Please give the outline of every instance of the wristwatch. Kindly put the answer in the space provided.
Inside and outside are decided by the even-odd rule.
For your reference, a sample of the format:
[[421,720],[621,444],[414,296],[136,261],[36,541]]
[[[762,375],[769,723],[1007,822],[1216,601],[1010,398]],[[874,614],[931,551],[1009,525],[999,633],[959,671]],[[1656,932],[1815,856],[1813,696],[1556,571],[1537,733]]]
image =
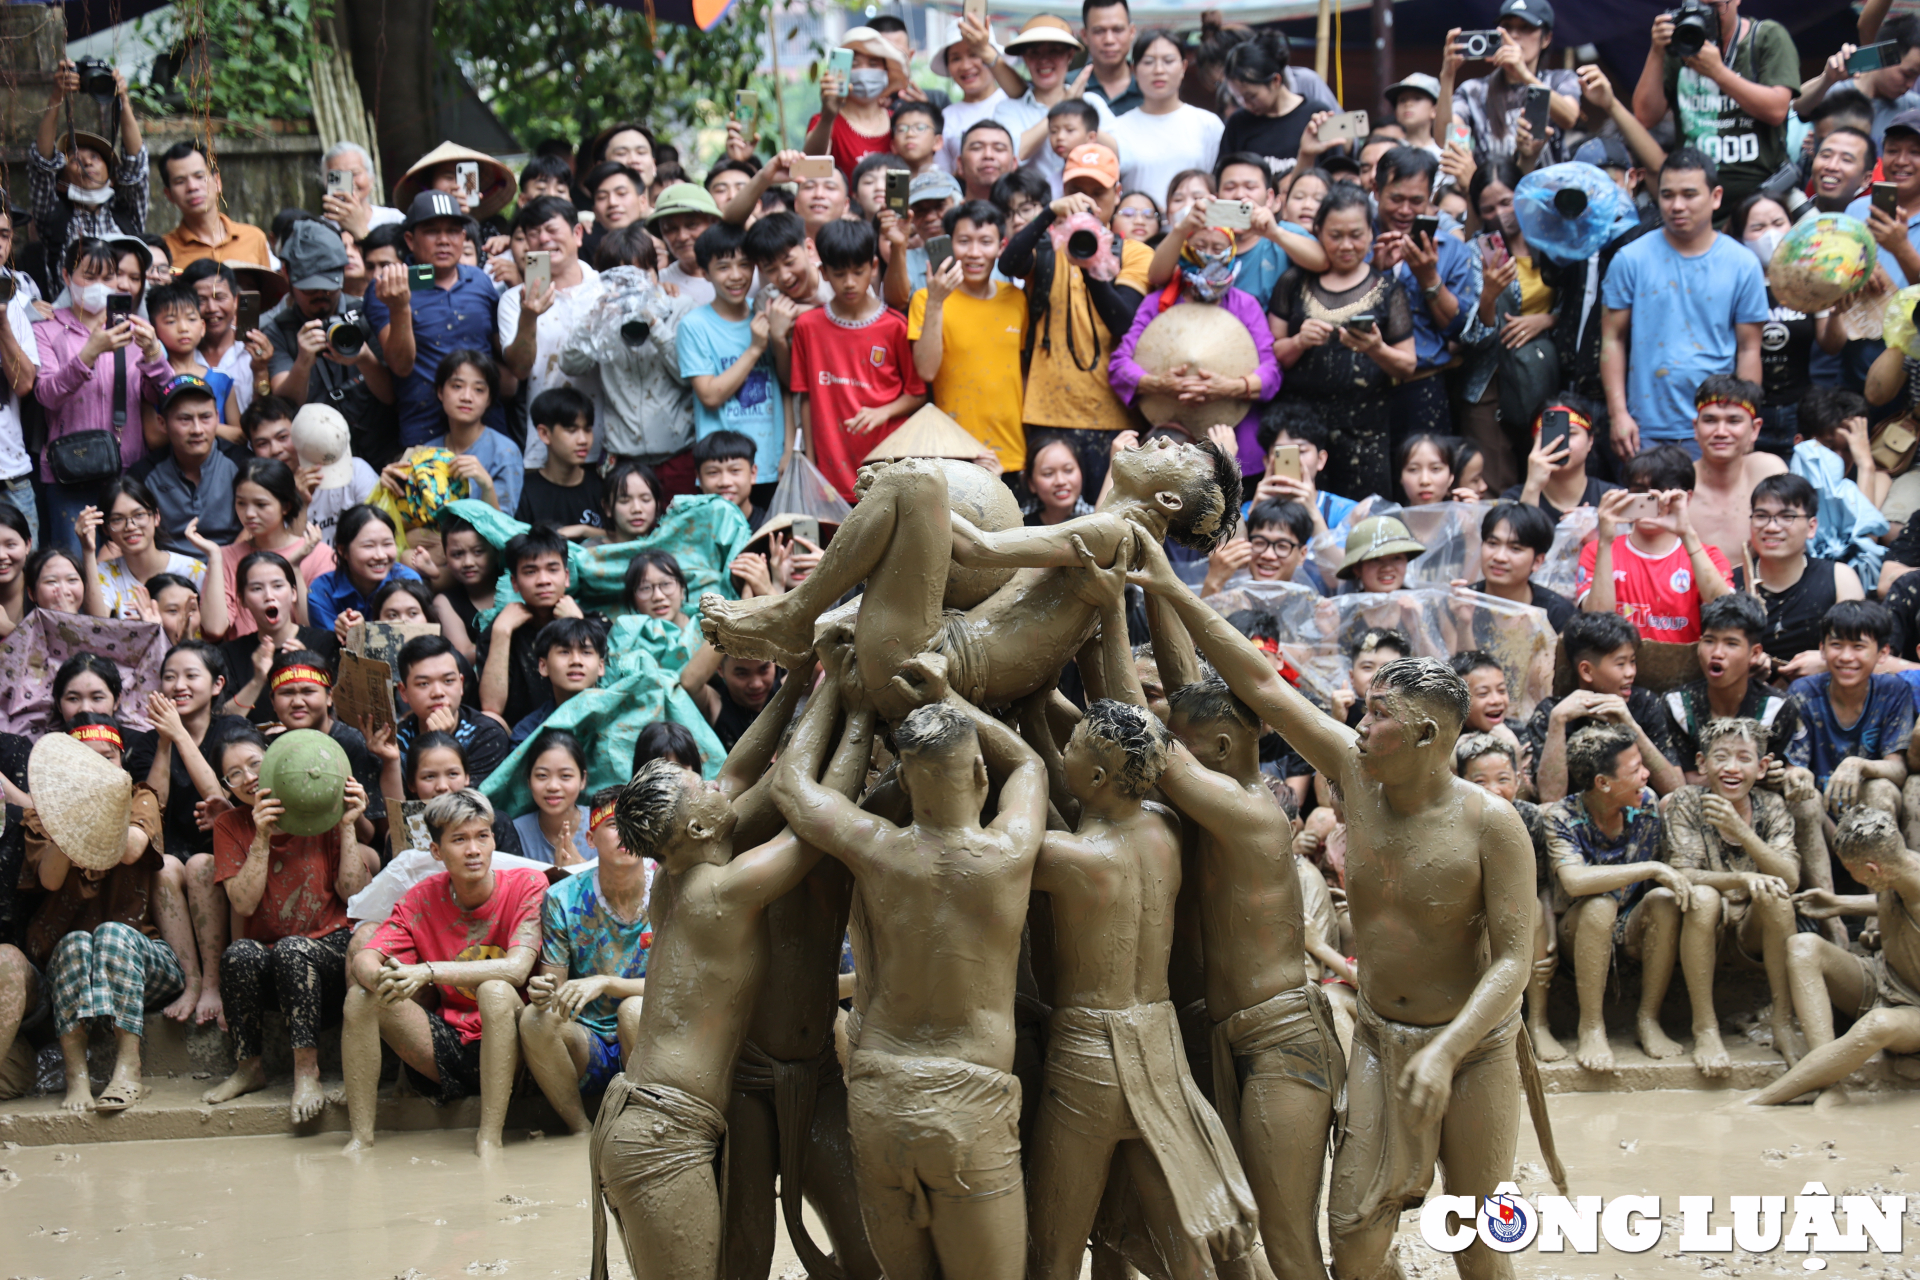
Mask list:
[[1433,285],[1424,287],[1421,292],[1422,300],[1432,301],[1445,286],[1443,281],[1436,281]]

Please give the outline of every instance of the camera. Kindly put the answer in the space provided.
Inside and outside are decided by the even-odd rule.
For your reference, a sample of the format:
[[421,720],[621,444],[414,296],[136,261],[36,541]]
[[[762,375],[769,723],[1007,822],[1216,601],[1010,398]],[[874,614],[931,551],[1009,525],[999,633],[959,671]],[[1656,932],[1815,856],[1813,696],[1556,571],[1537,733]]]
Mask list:
[[1094,232],[1085,229],[1075,231],[1068,236],[1066,244],[1069,256],[1076,259],[1088,259],[1094,257],[1099,249],[1099,240]]
[[1804,206],[1809,206],[1810,202],[1804,192],[1805,180],[1798,164],[1793,160],[1789,159],[1759,187],[1759,193],[1781,205],[1791,220],[1797,220]]
[[1712,9],[1702,0],[1683,0],[1678,8],[1667,11],[1666,16],[1673,18],[1673,29],[1669,46],[1682,57],[1695,56],[1713,36],[1716,24]]
[[340,357],[350,359],[359,356],[371,335],[371,329],[364,317],[358,314],[336,316],[328,322],[327,337],[330,348]]
[[637,348],[645,344],[649,337],[652,327],[650,321],[638,318],[631,318],[622,322],[619,328],[619,334],[624,344],[630,348]]
[[1490,60],[1502,44],[1501,33],[1498,29],[1482,29],[1461,32],[1455,45],[1462,58],[1468,60]]
[[79,77],[79,92],[90,96],[101,97],[114,97],[118,90],[112,66],[103,59],[91,57],[83,57],[75,61],[75,69]]

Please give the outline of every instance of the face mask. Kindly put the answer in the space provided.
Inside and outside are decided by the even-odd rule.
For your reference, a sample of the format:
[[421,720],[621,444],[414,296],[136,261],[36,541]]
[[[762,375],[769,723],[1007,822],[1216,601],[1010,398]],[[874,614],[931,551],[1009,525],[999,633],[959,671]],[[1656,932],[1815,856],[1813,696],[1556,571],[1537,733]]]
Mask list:
[[1193,300],[1204,303],[1218,303],[1238,276],[1239,266],[1230,250],[1197,255],[1199,262],[1183,260],[1180,267],[1185,290]]
[[89,208],[99,208],[110,202],[114,194],[114,190],[111,185],[95,189],[83,188],[69,183],[67,190],[67,198],[72,204]]
[[1760,233],[1757,238],[1746,242],[1749,249],[1759,258],[1763,269],[1769,266],[1776,250],[1785,237],[1786,232],[1779,228],[1771,228]]
[[849,74],[849,92],[852,97],[864,100],[875,100],[884,92],[888,82],[888,73],[882,68],[862,68],[853,70]]
[[71,291],[80,309],[89,314],[97,314],[105,310],[111,291],[107,285],[102,283],[93,283],[82,286],[76,291]]

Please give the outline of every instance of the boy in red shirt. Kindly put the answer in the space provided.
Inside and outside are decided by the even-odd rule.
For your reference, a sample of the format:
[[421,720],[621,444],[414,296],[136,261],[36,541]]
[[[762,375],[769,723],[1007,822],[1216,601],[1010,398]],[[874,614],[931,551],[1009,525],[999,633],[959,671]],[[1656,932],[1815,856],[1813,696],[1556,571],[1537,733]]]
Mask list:
[[[439,1103],[479,1093],[482,1102],[475,1152],[484,1159],[499,1151],[508,1102],[520,1060],[518,1025],[524,989],[541,948],[541,912],[548,882],[542,870],[519,868],[494,871],[493,807],[478,791],[467,789],[433,798],[423,812],[433,854],[446,868],[413,887],[350,965],[351,984],[345,1000],[342,1054],[352,1138],[346,1151],[364,1150],[374,1143],[381,1039],[395,1048],[416,1088]],[[426,1004],[413,997],[431,983]]]
[[803,313],[793,325],[790,386],[799,403],[799,421],[808,455],[847,501],[854,501],[854,483],[861,460],[905,418],[926,403],[926,387],[915,369],[905,319],[885,306],[872,291],[878,243],[871,225],[837,219],[820,228],[814,243],[833,296],[827,306]]
[[[1617,612],[1632,622],[1644,640],[1691,644],[1699,639],[1701,605],[1731,592],[1731,567],[1720,550],[1704,542],[1694,528],[1687,508],[1696,476],[1690,456],[1678,445],[1666,444],[1648,449],[1626,462],[1624,477],[1627,488],[1607,493],[1599,503],[1597,535],[1582,551],[1576,589],[1577,600],[1586,612]],[[1628,522],[1628,534],[1615,536],[1627,505],[1645,496],[1658,497],[1658,514]]]

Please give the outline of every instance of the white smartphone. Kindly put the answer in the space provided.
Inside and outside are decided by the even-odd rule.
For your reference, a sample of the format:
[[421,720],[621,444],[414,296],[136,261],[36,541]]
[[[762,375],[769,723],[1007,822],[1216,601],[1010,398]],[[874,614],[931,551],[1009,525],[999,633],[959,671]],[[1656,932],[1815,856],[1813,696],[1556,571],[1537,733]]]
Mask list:
[[351,197],[353,190],[353,171],[334,169],[329,169],[326,176],[328,194],[344,197]]
[[1238,231],[1251,229],[1251,202],[1241,200],[1228,200],[1214,199],[1208,201],[1206,212],[1208,226]]
[[529,251],[526,256],[526,284],[529,288],[536,282],[551,283],[551,268],[550,253],[546,251]]
[[1356,144],[1369,135],[1369,117],[1365,110],[1358,110],[1334,114],[1322,122],[1318,132],[1320,140],[1324,143],[1343,141]]
[[477,162],[463,161],[456,164],[456,173],[459,192],[467,199],[470,205],[477,204],[480,198],[479,168]]

